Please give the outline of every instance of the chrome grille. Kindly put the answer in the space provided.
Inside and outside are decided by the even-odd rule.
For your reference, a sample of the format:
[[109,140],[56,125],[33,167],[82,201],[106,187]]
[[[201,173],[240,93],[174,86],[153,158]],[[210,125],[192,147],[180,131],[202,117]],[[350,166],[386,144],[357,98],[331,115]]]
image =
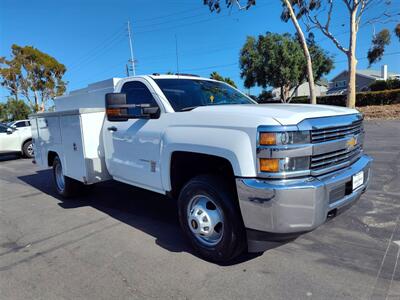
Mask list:
[[312,130],[311,133],[311,142],[314,143],[318,143],[333,140],[340,139],[346,136],[351,135],[356,135],[362,132],[363,128],[362,127],[362,120],[358,120],[348,125],[344,126],[327,127],[327,128]]
[[311,158],[311,164],[310,166],[311,170],[316,170],[327,169],[331,167],[338,166],[341,164],[349,164],[353,162],[359,158],[362,153],[362,146],[358,145],[352,149],[345,149],[337,151],[322,154],[318,155],[313,155]]

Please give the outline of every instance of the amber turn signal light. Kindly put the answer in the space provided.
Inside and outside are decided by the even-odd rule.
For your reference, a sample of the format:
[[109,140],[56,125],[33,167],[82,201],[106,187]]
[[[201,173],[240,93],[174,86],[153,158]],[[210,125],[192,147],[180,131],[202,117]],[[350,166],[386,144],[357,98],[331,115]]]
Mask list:
[[114,108],[107,108],[106,112],[108,116],[119,116],[121,113],[120,109]]
[[260,145],[276,145],[276,135],[275,133],[263,132],[261,133],[260,134],[259,141]]
[[260,171],[265,172],[278,172],[279,170],[279,159],[273,159],[265,158],[261,158],[259,162],[260,162]]

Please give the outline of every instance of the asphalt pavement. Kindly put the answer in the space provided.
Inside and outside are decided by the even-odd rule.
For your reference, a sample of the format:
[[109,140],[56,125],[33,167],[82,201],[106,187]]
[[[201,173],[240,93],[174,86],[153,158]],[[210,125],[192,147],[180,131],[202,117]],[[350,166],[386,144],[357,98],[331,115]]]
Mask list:
[[115,182],[103,183],[88,190],[85,196],[71,200],[64,200],[55,195],[50,170],[40,170],[29,160],[10,155],[0,155],[0,299],[215,299],[400,299],[400,175],[400,121],[370,121],[365,124],[367,134],[365,151],[374,158],[370,188],[354,206],[315,230],[287,243],[258,255],[244,255],[228,265],[220,265],[208,262],[196,256],[184,239],[178,224],[175,203],[163,196]]

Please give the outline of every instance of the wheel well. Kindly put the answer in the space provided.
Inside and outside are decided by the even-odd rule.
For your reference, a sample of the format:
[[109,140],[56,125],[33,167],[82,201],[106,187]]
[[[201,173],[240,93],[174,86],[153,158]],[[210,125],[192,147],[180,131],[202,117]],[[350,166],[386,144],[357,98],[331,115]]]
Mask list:
[[201,174],[206,174],[223,175],[224,180],[225,180],[234,187],[234,183],[235,177],[231,163],[226,159],[221,157],[198,153],[176,151],[172,154],[170,171],[171,189],[171,196],[175,198],[179,196],[180,191],[187,182],[194,177]]
[[55,157],[59,155],[57,153],[53,151],[49,151],[48,153],[48,157],[47,162],[48,160],[48,166],[52,166],[54,161]]

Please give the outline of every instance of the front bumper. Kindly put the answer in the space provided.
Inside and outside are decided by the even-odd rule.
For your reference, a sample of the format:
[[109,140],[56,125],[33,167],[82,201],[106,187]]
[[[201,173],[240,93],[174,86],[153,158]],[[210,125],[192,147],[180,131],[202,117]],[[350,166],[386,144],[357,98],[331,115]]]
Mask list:
[[[246,228],[255,231],[267,232],[274,235],[281,234],[301,233],[312,230],[325,222],[329,212],[349,206],[357,200],[367,187],[370,179],[370,165],[372,160],[368,155],[363,155],[353,164],[343,169],[318,177],[310,177],[299,179],[273,180],[266,180],[251,178],[237,178],[236,182],[240,207],[244,223]],[[364,182],[356,189],[352,191],[352,176],[361,171],[364,171]]]

